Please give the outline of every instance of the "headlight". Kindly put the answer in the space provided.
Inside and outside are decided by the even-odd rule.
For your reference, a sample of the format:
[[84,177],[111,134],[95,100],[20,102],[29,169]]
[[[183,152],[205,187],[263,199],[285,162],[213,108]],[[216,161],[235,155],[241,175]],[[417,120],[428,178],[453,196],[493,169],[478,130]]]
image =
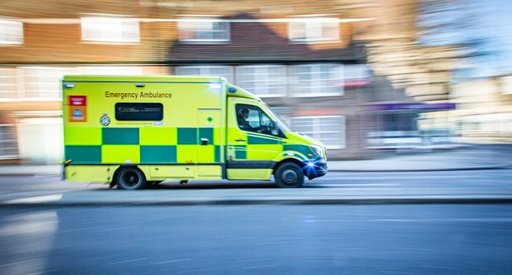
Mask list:
[[323,153],[323,148],[320,146],[316,145],[312,145],[310,146],[313,151],[320,157],[325,157]]

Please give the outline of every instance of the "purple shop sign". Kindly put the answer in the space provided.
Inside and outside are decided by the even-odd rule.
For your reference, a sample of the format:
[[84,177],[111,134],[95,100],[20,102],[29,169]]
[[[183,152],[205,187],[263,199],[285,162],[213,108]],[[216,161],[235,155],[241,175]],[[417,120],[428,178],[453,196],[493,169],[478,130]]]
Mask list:
[[434,111],[449,110],[453,110],[457,107],[455,103],[391,103],[387,104],[377,104],[372,106],[376,110],[427,110]]

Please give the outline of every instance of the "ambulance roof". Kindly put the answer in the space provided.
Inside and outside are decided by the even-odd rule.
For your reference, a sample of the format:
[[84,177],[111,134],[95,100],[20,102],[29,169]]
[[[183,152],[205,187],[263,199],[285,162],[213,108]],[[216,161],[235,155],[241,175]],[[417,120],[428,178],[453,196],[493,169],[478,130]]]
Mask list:
[[127,75],[123,76],[109,75],[65,75],[63,81],[71,82],[147,82],[181,82],[200,83],[221,82],[226,80],[222,77],[216,76],[139,76]]
[[[107,82],[142,83],[214,83],[227,82],[225,78],[217,76],[133,76],[127,75],[123,76],[107,75],[66,75],[63,79],[64,82]],[[233,97],[240,97],[258,100],[260,99],[250,92],[231,84],[227,84],[235,89],[228,92],[228,96]]]

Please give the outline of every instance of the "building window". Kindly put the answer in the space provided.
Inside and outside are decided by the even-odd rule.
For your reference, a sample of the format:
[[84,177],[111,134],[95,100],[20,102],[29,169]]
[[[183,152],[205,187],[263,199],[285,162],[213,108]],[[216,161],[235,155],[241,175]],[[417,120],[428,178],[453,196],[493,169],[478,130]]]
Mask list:
[[266,97],[285,96],[287,88],[287,74],[286,66],[274,65],[257,65],[253,66],[241,66],[236,68],[236,83],[241,87],[261,97]]
[[9,20],[0,20],[0,45],[13,45],[22,44],[23,42],[23,23],[21,22]]
[[140,121],[161,121],[163,118],[163,105],[160,103],[116,103],[115,108],[116,112],[115,113],[116,120],[123,121],[131,121],[135,120]]
[[92,17],[81,17],[82,40],[90,42],[119,43],[136,43],[140,41],[139,21],[137,19],[125,18]]
[[304,19],[299,19],[290,21],[289,26],[289,37],[290,41],[300,43],[312,43],[334,41],[340,41],[339,24],[338,19],[320,18],[306,18]]
[[289,80],[291,85],[291,89],[292,96],[339,96],[344,94],[343,65],[337,64],[308,64],[304,65],[298,65],[290,66],[289,71]]
[[371,72],[366,64],[357,64],[353,65],[344,65],[344,87],[348,88],[353,87],[351,88],[361,87],[369,84],[371,79]]
[[366,80],[370,78],[371,76],[370,71],[367,65],[365,64],[357,64],[353,65],[345,65],[344,67],[344,71],[345,79],[348,80]]
[[195,19],[185,19],[178,22],[179,39],[184,42],[203,43],[219,43],[226,42],[230,41],[230,26],[228,21],[215,20]]
[[26,99],[49,100],[62,100],[61,87],[61,81],[64,75],[74,74],[78,73],[75,68],[49,67],[23,67],[24,96]]
[[4,124],[0,124],[0,160],[11,159],[13,159],[17,157],[17,144],[15,136],[15,130],[13,125]]
[[0,100],[10,100],[19,98],[18,91],[18,70],[14,68],[0,68]]
[[181,66],[175,68],[175,75],[193,75],[214,76],[218,76],[226,78],[230,83],[234,83],[234,72],[233,67],[227,66]]
[[302,117],[291,117],[290,121],[292,130],[315,138],[321,141],[330,149],[341,149],[345,148],[345,116],[304,116]]

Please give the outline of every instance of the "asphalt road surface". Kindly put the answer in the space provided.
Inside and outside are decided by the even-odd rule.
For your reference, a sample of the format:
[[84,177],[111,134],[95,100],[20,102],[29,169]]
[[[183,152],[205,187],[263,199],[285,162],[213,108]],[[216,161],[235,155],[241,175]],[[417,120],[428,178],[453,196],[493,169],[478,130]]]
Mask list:
[[[421,173],[332,173],[326,177],[311,181],[302,189],[278,189],[266,183],[192,183],[182,186],[174,182],[166,183],[155,189],[131,192],[108,190],[103,185],[72,184],[60,182],[56,176],[0,177],[0,180],[0,239],[0,274],[476,274],[512,274],[512,204],[505,201],[489,202],[478,198],[498,196],[512,197],[511,170],[483,170]],[[184,206],[143,204],[139,205],[103,203],[121,198],[125,201],[166,197],[177,198],[181,196],[210,199],[232,197],[249,199],[260,196],[275,196],[307,199],[311,196],[325,196],[329,194],[363,194],[367,197],[408,197],[426,192],[429,197],[452,195],[473,197],[462,203],[398,203],[382,200],[377,203],[347,204],[260,204],[256,203],[204,205],[200,203]],[[45,200],[31,200],[59,195],[69,204],[46,204]],[[97,204],[73,205],[73,201],[86,196],[89,201],[101,196]],[[15,204],[26,199],[29,203]]]
[[[360,192],[361,194],[376,195],[388,194],[393,195],[406,195],[412,193],[423,194],[498,195],[512,196],[512,169],[497,169],[493,170],[452,171],[430,172],[378,172],[328,173],[326,176],[305,182],[304,189],[280,189],[282,194],[294,194],[303,192],[307,195],[311,193],[313,189],[324,189],[328,192]],[[123,196],[124,191],[103,192],[108,190],[108,185],[100,184],[68,183],[60,180],[59,175],[36,175],[22,177],[0,176],[0,201],[5,201],[11,199],[28,198],[55,194],[95,192],[95,196],[109,196],[113,198]],[[249,196],[254,187],[260,195],[269,192],[275,192],[276,188],[272,182],[258,182],[236,181],[209,182],[193,181],[185,185],[181,185],[176,181],[168,181],[151,190],[158,190],[157,194],[163,195],[175,193],[166,191],[179,190],[202,190],[206,193],[213,191],[220,193],[227,193],[241,190]],[[149,190],[144,190],[136,196],[145,196]]]
[[128,207],[99,207],[32,210],[22,209],[0,209],[1,274],[240,274],[250,273],[259,274],[512,274],[512,205],[309,205],[253,205],[247,206]]

